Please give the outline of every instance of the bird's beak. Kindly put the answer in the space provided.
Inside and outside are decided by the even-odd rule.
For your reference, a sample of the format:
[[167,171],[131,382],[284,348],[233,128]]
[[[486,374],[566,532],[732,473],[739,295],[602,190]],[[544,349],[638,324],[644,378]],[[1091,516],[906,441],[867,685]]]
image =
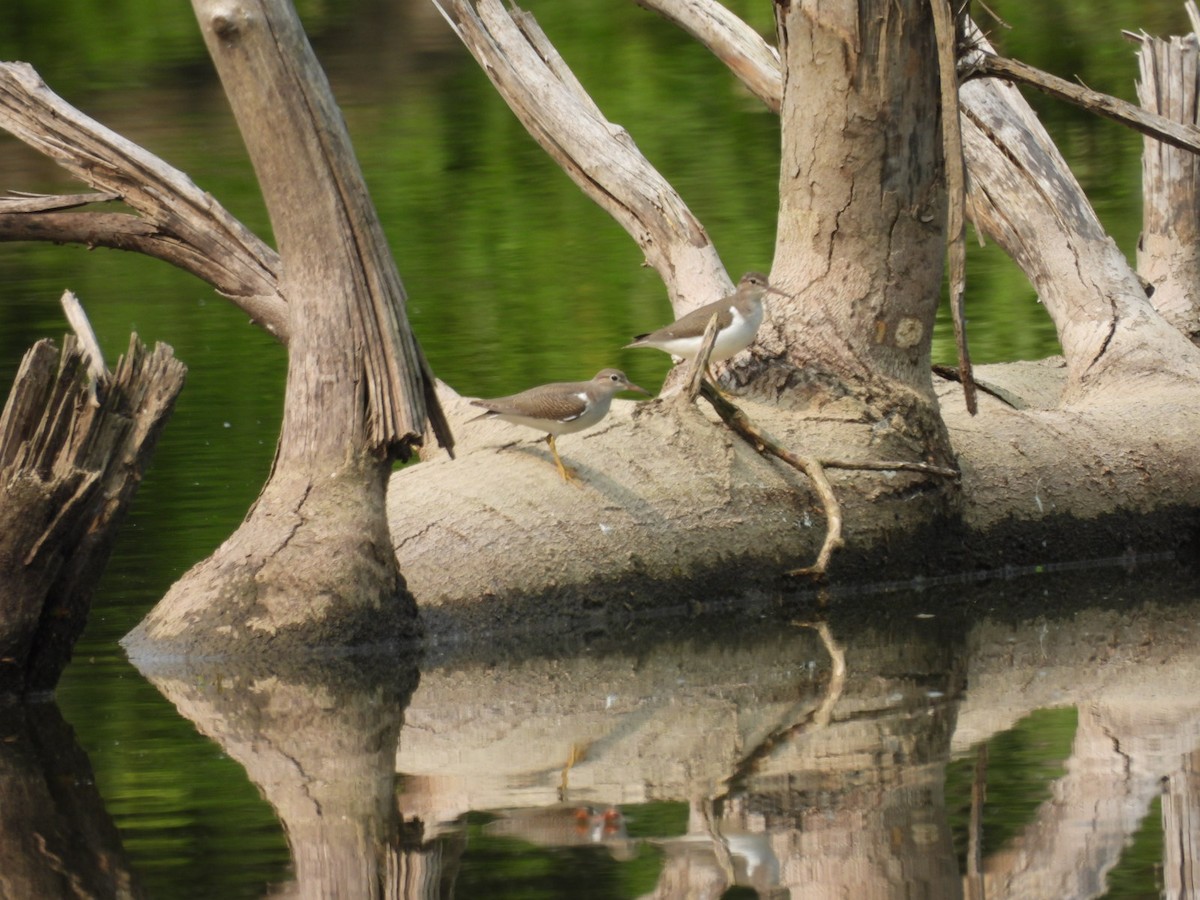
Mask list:
[[633,383],[629,383],[625,390],[630,391],[638,392],[649,396],[649,392],[643,388]]
[[773,285],[768,284],[766,291],[789,299],[793,298],[793,295]]

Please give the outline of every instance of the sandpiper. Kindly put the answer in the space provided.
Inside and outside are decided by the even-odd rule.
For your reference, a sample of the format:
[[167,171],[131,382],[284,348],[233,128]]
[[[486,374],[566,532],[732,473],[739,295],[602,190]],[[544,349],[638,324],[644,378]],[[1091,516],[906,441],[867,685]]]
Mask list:
[[626,348],[651,347],[683,359],[693,359],[699,351],[707,325],[714,314],[718,314],[718,331],[709,362],[717,362],[728,358],[751,345],[763,320],[763,298],[768,292],[788,297],[786,293],[772,286],[765,275],[750,271],[741,278],[734,292],[716,301],[689,312],[671,324],[652,332],[636,336]]
[[486,418],[497,418],[548,433],[547,440],[559,471],[566,482],[574,477],[572,470],[565,467],[557,451],[555,441],[556,436],[580,431],[599,423],[608,413],[614,394],[627,390],[649,394],[644,389],[630,382],[624,372],[606,367],[590,381],[544,384],[507,397],[472,400],[470,404],[484,408],[485,412],[470,421]]

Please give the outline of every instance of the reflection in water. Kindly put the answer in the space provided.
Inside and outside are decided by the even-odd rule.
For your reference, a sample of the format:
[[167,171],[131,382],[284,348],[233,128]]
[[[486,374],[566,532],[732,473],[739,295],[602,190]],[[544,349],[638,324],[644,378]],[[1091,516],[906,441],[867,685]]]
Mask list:
[[[964,674],[961,640],[952,640],[955,630],[924,623],[902,635],[862,627],[841,639],[827,622],[810,627],[772,622],[765,627],[691,635],[687,640],[623,642],[621,653],[596,652],[568,659],[532,657],[498,666],[488,658],[429,669],[409,708],[397,764],[405,776],[400,805],[424,821],[454,830],[471,811],[523,806],[557,811],[564,846],[578,841],[562,808],[624,809],[632,834],[642,805],[665,801],[685,802],[686,818],[678,832],[638,835],[660,852],[661,863],[637,894],[658,897],[719,897],[736,884],[770,897],[803,887],[806,896],[954,896],[962,889],[941,792]],[[475,881],[466,896],[504,896],[500,875],[495,882]],[[548,830],[540,824],[530,843],[543,843]]]
[[399,815],[393,799],[395,779],[394,755],[404,711],[418,677],[414,660],[354,658],[308,660],[292,672],[242,670],[227,664],[180,670],[164,667],[146,672],[154,684],[187,718],[242,766],[278,815],[286,833],[295,869],[295,882],[280,888],[273,896],[303,898],[365,898],[425,896],[407,889],[411,879],[423,879],[418,852],[416,873],[405,855],[407,846],[421,838]]
[[131,872],[115,828],[96,789],[89,760],[53,703],[7,704],[0,702],[0,898],[16,898],[143,897],[140,886]]
[[[971,588],[972,615],[958,592],[843,598],[827,619],[799,610],[743,610],[743,624],[656,622],[575,648],[541,648],[498,639],[486,647],[434,645],[418,682],[416,662],[400,659],[311,662],[296,673],[152,669],[148,675],[176,708],[242,766],[284,824],[295,878],[268,891],[282,897],[446,898],[555,896],[689,898],[737,896],[1066,898],[1102,896],[1118,881],[1145,895],[1194,896],[1200,703],[1194,687],[1200,652],[1199,603],[1170,600],[1170,592],[1195,595],[1191,582],[1150,584],[1158,601],[1131,603],[1112,573],[1092,584],[1060,582],[1055,618],[1039,615],[1046,578]],[[0,878],[27,877],[13,861],[55,859],[84,879],[101,853],[109,876],[133,884],[115,839],[99,840],[104,811],[59,802],[59,821],[38,834],[85,834],[83,862],[23,844],[6,824]],[[48,778],[0,743],[6,774],[3,819],[9,824],[14,782],[30,797]],[[1164,848],[1149,862],[1132,858],[1131,838],[1162,831]],[[16,814],[38,816],[51,805],[26,804]]]

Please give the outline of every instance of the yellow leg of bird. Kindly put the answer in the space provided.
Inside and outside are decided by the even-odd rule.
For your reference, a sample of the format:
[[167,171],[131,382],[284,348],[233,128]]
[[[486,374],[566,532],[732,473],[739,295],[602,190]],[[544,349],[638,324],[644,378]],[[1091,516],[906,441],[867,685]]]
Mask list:
[[560,786],[558,790],[558,798],[560,802],[566,802],[569,785],[569,772],[575,764],[586,759],[588,744],[571,743],[567,760],[561,772]]
[[564,481],[571,482],[575,475],[574,471],[564,465],[557,451],[555,441],[554,435],[547,435],[547,440],[556,464],[561,475]]

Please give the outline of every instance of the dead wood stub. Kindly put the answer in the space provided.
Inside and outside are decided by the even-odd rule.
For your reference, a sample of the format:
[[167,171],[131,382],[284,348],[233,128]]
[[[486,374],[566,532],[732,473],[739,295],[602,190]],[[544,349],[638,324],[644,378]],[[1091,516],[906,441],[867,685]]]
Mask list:
[[94,397],[87,379],[88,358],[76,337],[67,335],[61,353],[51,340],[40,341],[26,354],[0,420],[0,697],[52,691],[86,622],[95,583],[107,563],[120,524],[184,382],[185,368],[162,343],[149,353],[135,334],[114,372],[105,373],[105,390]]
[[[1137,249],[1138,275],[1154,288],[1148,294],[1152,304],[1164,318],[1195,343],[1200,344],[1200,227],[1197,223],[1197,211],[1200,207],[1200,157],[1195,153],[1146,136],[1143,151],[1143,226]],[[1200,93],[1200,45],[1194,35],[1162,39],[1143,34],[1136,36],[1141,45],[1138,54],[1140,78],[1137,84],[1138,100],[1146,110],[1194,128],[1197,123],[1197,98]],[[1189,4],[1189,15],[1195,10],[1195,4]]]

